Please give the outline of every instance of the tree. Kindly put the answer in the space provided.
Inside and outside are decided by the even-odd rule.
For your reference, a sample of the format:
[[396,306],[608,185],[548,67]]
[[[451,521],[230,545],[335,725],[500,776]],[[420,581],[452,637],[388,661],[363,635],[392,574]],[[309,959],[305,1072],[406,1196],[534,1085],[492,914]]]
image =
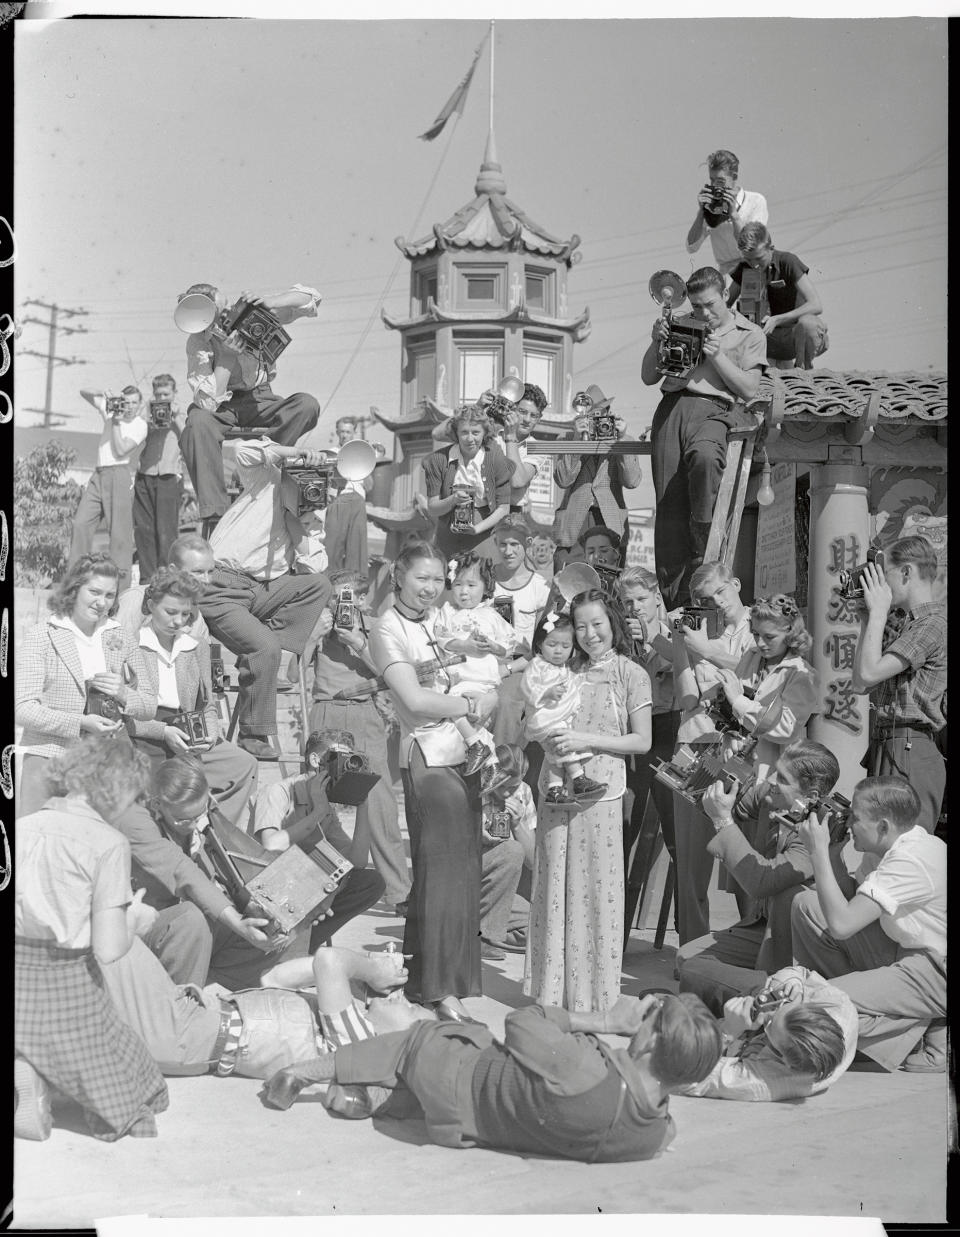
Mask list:
[[64,573],[68,558],[73,519],[82,491],[78,484],[64,475],[75,461],[76,453],[55,440],[35,448],[25,457],[16,459],[14,471],[14,564],[16,585],[24,587],[46,587]]

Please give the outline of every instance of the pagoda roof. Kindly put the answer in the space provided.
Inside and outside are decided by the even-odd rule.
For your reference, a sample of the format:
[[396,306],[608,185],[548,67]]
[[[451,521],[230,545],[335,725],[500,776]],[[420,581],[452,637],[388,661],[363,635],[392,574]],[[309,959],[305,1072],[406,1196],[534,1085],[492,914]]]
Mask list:
[[483,162],[474,187],[475,197],[443,223],[435,224],[431,234],[419,240],[408,242],[402,237],[397,237],[395,243],[408,259],[414,259],[438,250],[461,249],[523,251],[561,260],[572,266],[574,251],[580,246],[580,238],[575,233],[568,241],[555,236],[534,221],[507,196],[507,188],[501,165],[497,162],[492,131],[489,136]]
[[869,419],[873,424],[928,424],[946,421],[948,409],[947,375],[942,373],[924,372],[889,373],[882,371],[840,373],[825,369],[795,370],[771,371],[772,385],[771,415],[774,425],[783,422]]
[[583,342],[590,334],[590,312],[588,307],[575,318],[556,318],[532,311],[522,303],[506,311],[498,309],[490,311],[469,310],[460,312],[440,310],[430,297],[425,312],[413,318],[394,317],[382,309],[381,316],[386,326],[391,329],[408,330],[430,324],[446,324],[484,322],[540,326],[572,332],[578,342]]

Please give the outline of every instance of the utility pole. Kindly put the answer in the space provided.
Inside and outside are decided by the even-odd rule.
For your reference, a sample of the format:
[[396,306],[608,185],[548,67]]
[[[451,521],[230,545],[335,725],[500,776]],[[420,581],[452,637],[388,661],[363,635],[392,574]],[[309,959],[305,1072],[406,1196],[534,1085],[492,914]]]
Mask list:
[[43,408],[31,408],[26,410],[41,413],[43,417],[43,428],[50,429],[55,423],[53,419],[53,377],[55,364],[70,365],[87,363],[85,359],[73,357],[68,358],[56,356],[56,343],[58,331],[64,334],[89,333],[83,326],[70,327],[58,322],[59,316],[69,317],[86,316],[89,311],[69,309],[53,304],[35,300],[26,300],[25,306],[35,306],[49,311],[50,317],[48,321],[35,317],[27,317],[21,320],[23,324],[32,323],[48,327],[48,350],[44,352],[34,350],[18,349],[18,355],[38,356],[47,360],[45,403]]

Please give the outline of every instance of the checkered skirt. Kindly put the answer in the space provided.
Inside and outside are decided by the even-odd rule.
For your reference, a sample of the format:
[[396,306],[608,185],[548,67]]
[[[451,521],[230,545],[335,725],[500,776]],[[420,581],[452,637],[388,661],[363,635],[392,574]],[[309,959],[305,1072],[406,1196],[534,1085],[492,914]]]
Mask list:
[[60,948],[48,942],[18,939],[15,946],[15,1047],[51,1085],[82,1106],[91,1134],[105,1141],[114,1141],[122,1136],[155,1137],[157,1132],[154,1114],[166,1110],[169,1100],[166,1083],[141,1040],[119,1017],[105,989],[100,969],[91,951]]

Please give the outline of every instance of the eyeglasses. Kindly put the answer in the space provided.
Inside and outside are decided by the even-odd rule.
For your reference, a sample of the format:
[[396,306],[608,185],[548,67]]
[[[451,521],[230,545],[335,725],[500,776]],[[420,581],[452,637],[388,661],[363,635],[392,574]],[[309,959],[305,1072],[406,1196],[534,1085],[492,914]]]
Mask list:
[[180,819],[175,819],[171,821],[174,828],[181,831],[187,831],[195,828],[197,824],[208,816],[209,810],[209,804],[200,813],[190,818]]

